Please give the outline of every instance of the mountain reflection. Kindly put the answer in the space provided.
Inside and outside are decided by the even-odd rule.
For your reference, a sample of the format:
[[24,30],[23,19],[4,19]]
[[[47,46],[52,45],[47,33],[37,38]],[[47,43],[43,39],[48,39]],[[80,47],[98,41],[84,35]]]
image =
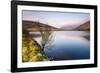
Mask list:
[[[53,44],[53,47],[51,48],[45,49],[45,52],[50,59],[55,60],[68,60],[83,59],[89,59],[90,57],[90,44],[89,39],[88,39],[85,37],[91,38],[89,36],[89,32],[83,31],[55,31],[51,34],[54,36],[52,44]],[[36,37],[35,39],[39,44],[41,40],[41,38],[40,37]],[[35,34],[36,33],[37,35],[38,32],[33,33]]]

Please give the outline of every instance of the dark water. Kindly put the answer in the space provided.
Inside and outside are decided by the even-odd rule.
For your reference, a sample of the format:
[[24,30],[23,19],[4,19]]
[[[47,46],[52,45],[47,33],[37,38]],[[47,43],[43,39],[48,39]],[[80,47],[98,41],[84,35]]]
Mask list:
[[[56,31],[51,34],[53,35],[51,47],[50,45],[48,49],[47,47],[45,50],[45,52],[50,59],[53,60],[68,60],[83,59],[89,59],[90,57],[90,40],[86,39],[85,36],[89,36],[89,33],[84,31]],[[39,44],[40,39],[39,41],[39,38],[37,40]]]

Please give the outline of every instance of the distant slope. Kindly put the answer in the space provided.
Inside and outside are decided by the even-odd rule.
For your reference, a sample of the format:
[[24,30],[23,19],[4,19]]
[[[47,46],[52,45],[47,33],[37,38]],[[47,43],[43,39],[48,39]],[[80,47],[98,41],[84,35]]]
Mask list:
[[66,25],[61,27],[62,30],[90,30],[90,21],[88,21],[80,25],[75,26],[71,25],[67,26]]
[[38,22],[32,21],[28,21],[24,20],[23,19],[22,24],[23,29],[31,32],[34,31],[38,31],[43,30],[41,31],[52,30],[56,30],[58,29],[49,25]]
[[66,26],[62,26],[61,29],[66,30],[72,30],[78,27],[78,25],[76,26],[70,25],[68,26],[64,25]]
[[88,21],[83,24],[77,27],[76,29],[81,30],[90,30],[90,21]]

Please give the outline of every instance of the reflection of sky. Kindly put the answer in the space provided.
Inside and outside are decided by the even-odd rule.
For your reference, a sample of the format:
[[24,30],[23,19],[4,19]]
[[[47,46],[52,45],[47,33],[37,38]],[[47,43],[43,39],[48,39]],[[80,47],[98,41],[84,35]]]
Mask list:
[[[53,44],[54,42],[54,41],[58,41],[59,44],[59,39],[61,43],[61,41],[65,42],[68,42],[69,39],[69,42],[73,42],[71,41],[75,42],[73,41],[78,42],[79,41],[83,43],[89,44],[89,39],[88,41],[85,37],[84,39],[84,36],[89,36],[89,33],[84,31],[56,31],[52,33],[53,38],[52,36],[53,43],[52,41]],[[41,46],[41,37],[34,37],[34,38]],[[39,34],[39,32],[31,32],[34,34]],[[57,43],[58,42],[56,42],[56,43]]]
[[76,26],[85,22],[89,20],[90,19],[90,15],[87,13],[70,13],[56,12],[51,12],[37,11],[30,11],[24,10],[23,13],[23,20],[24,20],[39,21],[43,23],[45,23],[49,25],[54,26],[59,28],[59,27],[67,25],[66,26],[72,25]]

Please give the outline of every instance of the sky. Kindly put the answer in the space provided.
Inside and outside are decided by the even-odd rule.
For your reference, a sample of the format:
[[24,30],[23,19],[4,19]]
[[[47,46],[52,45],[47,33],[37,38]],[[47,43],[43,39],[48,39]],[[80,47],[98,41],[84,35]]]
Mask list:
[[53,12],[47,11],[49,12],[45,11],[41,11],[27,10],[23,10],[22,15],[23,16],[22,19],[24,20],[35,21],[39,21],[39,22],[47,24],[53,26],[57,28],[60,28],[64,26],[77,26],[86,22],[90,20],[90,14],[88,13],[80,13],[72,12],[74,13],[70,12],[55,12],[51,11]]

